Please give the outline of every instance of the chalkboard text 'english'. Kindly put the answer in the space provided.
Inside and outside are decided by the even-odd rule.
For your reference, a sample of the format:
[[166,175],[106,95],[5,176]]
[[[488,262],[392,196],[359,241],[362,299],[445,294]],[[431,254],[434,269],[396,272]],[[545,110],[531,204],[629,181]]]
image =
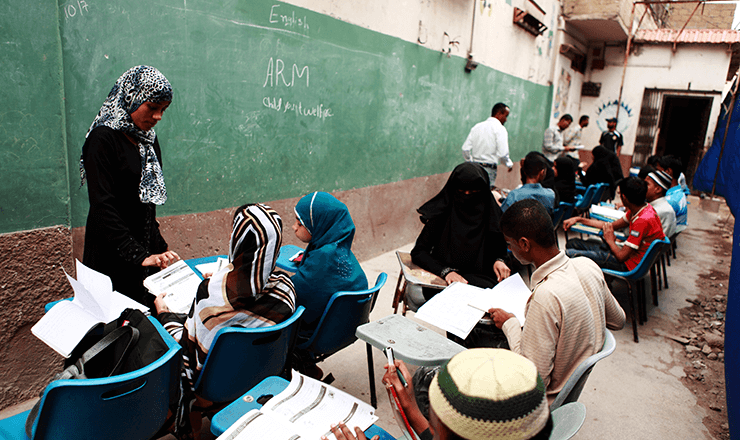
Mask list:
[[283,14],[276,12],[276,9],[280,7],[280,5],[273,5],[270,12],[269,19],[269,23],[282,23],[284,27],[295,28],[301,28],[307,31],[309,30],[309,26],[307,21],[306,16],[300,17],[296,17],[295,10],[290,14]]

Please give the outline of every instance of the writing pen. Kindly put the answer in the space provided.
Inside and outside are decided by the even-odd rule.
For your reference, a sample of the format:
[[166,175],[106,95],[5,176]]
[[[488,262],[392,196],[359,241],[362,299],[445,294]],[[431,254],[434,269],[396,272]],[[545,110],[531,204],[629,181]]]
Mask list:
[[[394,366],[395,369],[395,367],[393,351],[392,347],[389,346],[384,349],[384,351],[387,357],[389,366]],[[396,368],[396,372],[400,380],[404,387],[408,387],[408,383],[403,375],[398,368]]]

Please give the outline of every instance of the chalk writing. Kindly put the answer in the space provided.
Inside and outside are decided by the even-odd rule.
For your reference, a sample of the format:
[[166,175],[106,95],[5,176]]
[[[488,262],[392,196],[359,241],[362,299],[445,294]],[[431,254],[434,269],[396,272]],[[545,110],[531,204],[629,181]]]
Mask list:
[[304,65],[302,69],[295,64],[292,65],[291,74],[291,80],[287,81],[284,73],[285,67],[284,61],[280,59],[274,59],[271,57],[268,63],[265,81],[262,87],[266,87],[269,82],[270,87],[276,86],[280,86],[281,82],[286,87],[294,87],[296,78],[302,79],[305,74],[306,87],[309,87],[309,67]]
[[300,17],[296,17],[295,11],[293,11],[289,14],[283,14],[276,11],[281,5],[272,5],[269,16],[269,23],[282,23],[284,27],[304,29],[305,31],[309,30],[309,26],[305,14],[302,18]]
[[333,116],[332,109],[325,107],[321,104],[304,107],[302,102],[297,102],[283,101],[282,98],[268,97],[263,97],[263,106],[281,113],[294,112],[298,116],[305,116],[318,118],[322,121]]
[[77,0],[76,4],[69,4],[62,6],[65,13],[65,18],[68,19],[77,15],[78,11],[81,17],[83,14],[83,9],[86,14],[88,11],[88,6],[85,0]]

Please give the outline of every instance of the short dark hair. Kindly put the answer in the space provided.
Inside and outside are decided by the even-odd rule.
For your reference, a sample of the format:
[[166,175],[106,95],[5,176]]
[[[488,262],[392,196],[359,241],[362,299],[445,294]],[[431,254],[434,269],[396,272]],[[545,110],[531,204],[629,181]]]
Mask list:
[[560,121],[565,120],[572,122],[573,121],[573,117],[569,114],[564,114],[560,119]]
[[640,179],[645,180],[648,176],[648,174],[655,171],[654,167],[648,164],[640,169],[638,176]]
[[543,158],[535,155],[529,156],[529,155],[523,159],[521,164],[522,170],[523,175],[529,178],[535,178],[541,171],[546,169],[548,165]]
[[539,201],[532,199],[525,199],[517,202],[510,206],[503,214],[500,221],[500,228],[504,235],[516,240],[525,237],[544,248],[552,247],[556,245],[556,238],[553,223],[545,207]]
[[491,116],[494,117],[498,114],[504,112],[508,107],[508,105],[504,103],[500,102],[494,105],[492,109]]
[[673,173],[672,177],[677,179],[679,175],[682,171],[683,165],[681,161],[678,157],[671,155],[667,155],[659,158],[659,165],[664,169],[670,169]]
[[579,124],[583,122],[585,120],[587,120],[591,118],[587,115],[582,115],[579,119]]
[[622,197],[627,199],[632,204],[638,206],[642,206],[645,202],[647,190],[647,185],[645,181],[636,176],[629,176],[619,182],[618,186],[621,192]]
[[647,164],[655,168],[655,166],[659,164],[660,160],[660,157],[656,155],[653,155],[647,158]]

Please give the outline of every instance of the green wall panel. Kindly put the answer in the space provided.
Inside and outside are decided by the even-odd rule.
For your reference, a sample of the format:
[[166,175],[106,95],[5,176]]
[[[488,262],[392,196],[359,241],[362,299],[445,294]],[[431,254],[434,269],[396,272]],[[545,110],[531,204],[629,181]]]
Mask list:
[[2,179],[0,195],[0,233],[31,229],[61,224],[69,225],[69,196],[67,177],[68,169],[63,141],[63,102],[60,45],[56,1],[35,1],[33,5],[17,0],[0,2],[0,94],[0,175]]

